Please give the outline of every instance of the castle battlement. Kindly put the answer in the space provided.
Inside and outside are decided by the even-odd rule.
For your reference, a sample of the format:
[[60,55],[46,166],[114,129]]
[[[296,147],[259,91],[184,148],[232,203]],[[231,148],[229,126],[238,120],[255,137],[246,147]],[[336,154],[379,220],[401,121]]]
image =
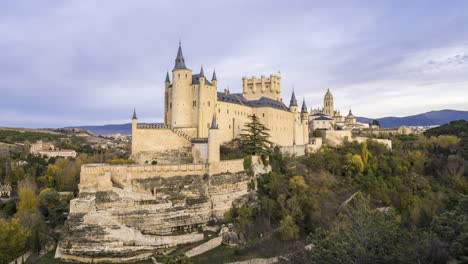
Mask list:
[[172,128],[168,125],[157,123],[138,123],[137,126],[138,129],[169,129]]
[[[236,173],[244,171],[243,163],[243,159],[238,159],[234,160],[227,160],[209,164],[187,164],[165,165],[136,165],[132,164],[120,165],[98,164],[90,164],[82,165],[80,177],[80,192],[87,192],[108,191],[112,190],[113,185],[126,186],[131,187],[133,180],[140,179],[149,179],[158,177],[167,178],[178,176],[209,175],[213,175],[225,173]],[[254,156],[253,163],[258,163],[259,159]]]
[[251,100],[256,100],[262,98],[260,97],[265,97],[270,98],[276,100],[281,100],[281,76],[278,74],[271,74],[269,78],[265,77],[265,75],[261,75],[260,78],[253,76],[250,78],[246,77],[242,77],[243,93],[246,99]]

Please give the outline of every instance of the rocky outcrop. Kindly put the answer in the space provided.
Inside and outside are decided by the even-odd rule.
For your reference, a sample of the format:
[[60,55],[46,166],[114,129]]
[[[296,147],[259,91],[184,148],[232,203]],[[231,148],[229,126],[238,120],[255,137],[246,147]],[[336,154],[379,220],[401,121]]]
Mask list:
[[[89,170],[95,182],[80,183],[80,193],[78,198],[71,201],[70,215],[66,223],[65,232],[57,247],[56,258],[85,262],[110,262],[119,263],[146,259],[156,252],[166,253],[172,250],[177,246],[202,240],[204,236],[203,231],[208,223],[221,219],[226,211],[230,209],[233,202],[243,197],[249,193],[248,183],[254,178],[243,171],[234,173],[227,172],[213,175],[187,175],[179,176],[172,171],[161,171],[148,168],[142,169],[138,175],[135,168],[131,170],[132,177],[126,176],[122,167],[114,169],[119,172],[112,173],[106,168],[101,174],[96,165]],[[152,171],[159,172],[152,175]]]

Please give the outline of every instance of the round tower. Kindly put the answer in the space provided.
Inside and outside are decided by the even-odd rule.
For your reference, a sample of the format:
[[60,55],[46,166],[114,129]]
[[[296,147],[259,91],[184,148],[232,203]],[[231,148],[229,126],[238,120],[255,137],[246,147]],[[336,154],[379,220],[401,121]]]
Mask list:
[[179,46],[177,56],[175,60],[175,66],[172,72],[172,80],[171,99],[169,103],[169,110],[171,114],[170,126],[174,127],[191,127],[192,95],[192,91],[191,87],[192,83],[192,70],[188,69],[185,64],[180,43],[179,42]]
[[308,112],[305,100],[305,99],[304,97],[301,109],[301,119],[303,122],[308,120]]
[[297,113],[298,109],[297,100],[295,96],[294,90],[294,88],[291,96],[289,108],[291,112]]
[[132,132],[131,130],[132,137],[132,141],[131,150],[132,154],[136,153],[136,146],[135,141],[137,140],[136,136],[137,138],[137,120],[136,109],[134,108],[132,119]]

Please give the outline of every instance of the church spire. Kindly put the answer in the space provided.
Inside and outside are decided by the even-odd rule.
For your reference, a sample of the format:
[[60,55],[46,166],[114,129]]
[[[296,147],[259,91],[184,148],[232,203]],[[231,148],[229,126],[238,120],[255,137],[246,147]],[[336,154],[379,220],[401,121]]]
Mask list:
[[184,60],[181,46],[181,42],[179,40],[179,46],[176,59],[175,60],[175,65],[174,70],[179,69],[187,69],[185,65],[185,61]]
[[217,79],[215,69],[213,71],[212,81],[217,81]]
[[305,101],[305,97],[303,100],[302,106],[301,113],[308,113],[307,108]]
[[291,98],[289,107],[296,106],[296,107],[298,106],[297,103],[296,96],[295,98],[294,87],[293,90]]
[[132,120],[138,119],[137,118],[136,113],[136,109],[134,108]]

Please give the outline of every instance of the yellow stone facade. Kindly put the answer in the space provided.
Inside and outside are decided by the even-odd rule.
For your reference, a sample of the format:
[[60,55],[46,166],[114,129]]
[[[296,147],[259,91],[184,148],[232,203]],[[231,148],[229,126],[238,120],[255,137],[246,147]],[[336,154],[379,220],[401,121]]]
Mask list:
[[[230,93],[228,89],[218,93],[216,73],[214,71],[210,81],[205,75],[202,67],[199,73],[195,74],[185,64],[180,44],[172,73],[172,79],[167,72],[164,88],[164,125],[146,124],[138,124],[135,115],[132,124],[132,154],[134,155],[140,152],[161,151],[186,147],[190,144],[193,139],[209,139],[212,134],[216,134],[216,142],[220,144],[230,141],[239,135],[250,120],[247,116],[256,115],[265,126],[270,129],[270,141],[279,146],[309,145],[308,129],[308,112],[304,101],[303,106],[306,110],[299,112],[294,94],[289,107],[284,104],[281,95],[281,75],[272,73],[269,77],[262,76],[258,78],[254,76],[250,78],[242,77],[242,93]],[[210,134],[211,127],[214,121],[219,131]]]

